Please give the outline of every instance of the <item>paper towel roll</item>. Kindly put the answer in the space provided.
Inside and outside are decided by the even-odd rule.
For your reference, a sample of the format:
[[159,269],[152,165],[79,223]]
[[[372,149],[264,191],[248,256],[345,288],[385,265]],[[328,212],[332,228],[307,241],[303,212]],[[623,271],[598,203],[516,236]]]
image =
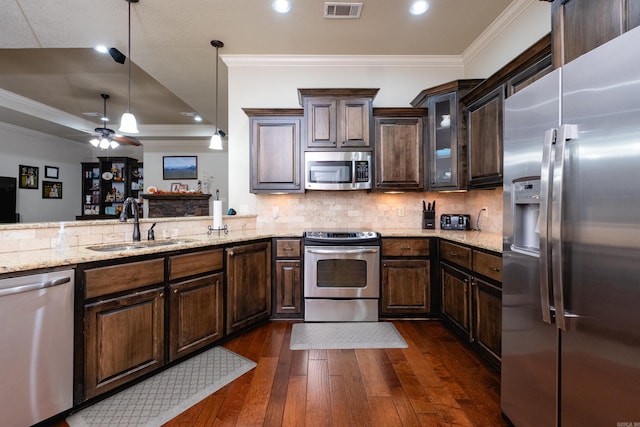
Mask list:
[[220,200],[214,200],[213,203],[213,228],[217,230],[222,228],[222,201]]

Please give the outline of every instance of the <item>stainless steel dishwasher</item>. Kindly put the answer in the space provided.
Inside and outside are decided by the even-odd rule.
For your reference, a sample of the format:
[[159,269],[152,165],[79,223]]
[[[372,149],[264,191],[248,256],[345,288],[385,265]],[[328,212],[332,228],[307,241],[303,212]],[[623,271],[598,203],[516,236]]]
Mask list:
[[74,270],[67,270],[34,275],[20,276],[0,280],[0,367],[2,374],[0,385],[0,426],[29,426],[51,417],[72,407],[73,385],[73,326]]

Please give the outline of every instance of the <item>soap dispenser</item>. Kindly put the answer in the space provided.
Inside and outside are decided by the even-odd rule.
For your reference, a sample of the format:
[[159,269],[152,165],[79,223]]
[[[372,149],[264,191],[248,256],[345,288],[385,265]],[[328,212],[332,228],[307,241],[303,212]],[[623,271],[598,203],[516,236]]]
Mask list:
[[64,223],[60,223],[60,228],[58,231],[58,235],[56,243],[56,249],[59,250],[67,250],[69,247],[69,243],[65,227],[64,228]]

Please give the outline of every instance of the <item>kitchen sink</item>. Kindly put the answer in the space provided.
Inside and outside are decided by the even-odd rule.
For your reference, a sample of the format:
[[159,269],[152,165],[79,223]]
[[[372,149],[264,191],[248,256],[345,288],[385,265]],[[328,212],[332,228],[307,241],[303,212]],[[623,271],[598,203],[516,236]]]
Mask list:
[[111,252],[128,251],[155,247],[170,246],[189,243],[194,240],[183,239],[181,240],[160,240],[156,241],[134,242],[88,246],[87,249],[102,252]]

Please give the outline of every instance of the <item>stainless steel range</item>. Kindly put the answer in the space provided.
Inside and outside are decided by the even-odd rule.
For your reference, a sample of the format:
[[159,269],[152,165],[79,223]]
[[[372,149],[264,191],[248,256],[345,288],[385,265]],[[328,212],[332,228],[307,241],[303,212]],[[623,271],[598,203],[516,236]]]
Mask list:
[[305,321],[377,321],[380,292],[380,234],[372,231],[342,232],[313,231],[304,233],[304,279]]

